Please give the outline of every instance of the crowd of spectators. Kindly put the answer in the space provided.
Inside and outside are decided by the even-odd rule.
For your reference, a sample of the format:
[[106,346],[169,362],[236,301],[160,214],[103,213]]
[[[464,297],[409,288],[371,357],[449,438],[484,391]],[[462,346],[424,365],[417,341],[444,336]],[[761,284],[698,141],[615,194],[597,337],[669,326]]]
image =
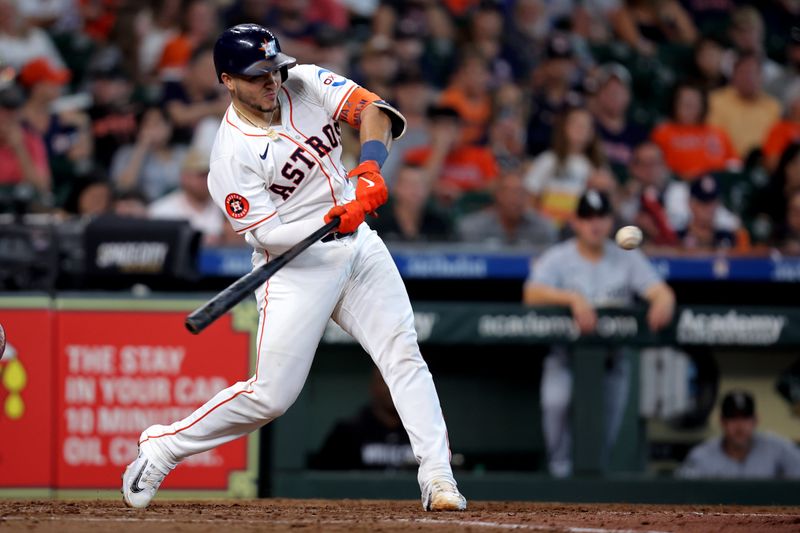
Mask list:
[[[221,29],[242,22],[258,22],[275,32],[283,48],[303,63],[314,63],[351,78],[394,104],[408,119],[408,132],[395,144],[383,172],[395,194],[374,224],[390,241],[462,241],[516,245],[547,245],[565,237],[578,199],[588,187],[603,191],[611,198],[617,223],[640,225],[649,244],[676,250],[800,253],[800,3],[789,0],[405,0],[0,0],[0,211],[26,210],[78,217],[112,212],[122,216],[187,218],[204,233],[206,244],[242,243],[215,212],[201,183],[210,147],[229,98],[213,72],[212,46]],[[345,164],[357,162],[356,136],[345,139]]]

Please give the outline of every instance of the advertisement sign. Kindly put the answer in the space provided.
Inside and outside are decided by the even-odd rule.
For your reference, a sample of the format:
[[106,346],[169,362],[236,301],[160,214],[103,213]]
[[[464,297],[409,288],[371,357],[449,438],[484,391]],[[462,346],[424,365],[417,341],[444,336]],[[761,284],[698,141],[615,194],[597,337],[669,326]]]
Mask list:
[[[56,487],[60,489],[92,488],[115,489],[119,487],[121,472],[136,455],[139,434],[151,424],[169,424],[183,418],[229,385],[249,377],[250,334],[234,331],[229,314],[199,336],[190,335],[184,327],[185,311],[66,310],[58,310],[56,348],[58,372],[56,422]],[[238,439],[221,447],[188,459],[166,479],[163,489],[227,489],[230,474],[247,469],[247,439]]]
[[[800,346],[800,310],[793,308],[767,307],[677,306],[671,325],[656,333],[650,331],[645,320],[646,307],[638,307],[623,309],[599,309],[595,331],[582,336],[568,309],[552,307],[527,307],[517,304],[484,304],[469,307],[459,303],[423,303],[414,305],[415,325],[420,342],[438,344],[519,344],[576,343],[606,345],[621,343],[628,346],[695,345],[741,347],[764,346]],[[348,344],[356,341],[331,321],[326,328],[322,341],[327,344]]]
[[47,488],[52,486],[54,429],[52,423],[54,370],[52,366],[52,354],[53,336],[51,317],[52,313],[48,308],[40,309],[15,308],[13,303],[0,302],[0,322],[6,331],[7,345],[0,363],[0,449],[0,488]]

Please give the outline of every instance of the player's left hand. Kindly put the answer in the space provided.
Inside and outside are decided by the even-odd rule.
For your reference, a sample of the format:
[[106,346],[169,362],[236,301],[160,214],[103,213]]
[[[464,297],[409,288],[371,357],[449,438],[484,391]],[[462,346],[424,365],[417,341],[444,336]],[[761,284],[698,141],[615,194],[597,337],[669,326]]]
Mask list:
[[654,332],[659,331],[668,325],[672,319],[674,311],[674,307],[671,302],[663,301],[662,302],[654,301],[649,307],[646,319],[649,327]]
[[376,161],[369,160],[361,163],[348,173],[348,178],[357,177],[358,181],[356,187],[356,199],[362,206],[367,213],[373,214],[377,208],[384,204],[388,199],[388,191],[383,178],[380,173],[380,168]]
[[364,220],[366,214],[362,205],[357,201],[352,201],[342,205],[335,206],[323,217],[326,224],[331,221],[334,216],[340,216],[340,222],[336,231],[342,233],[353,233]]

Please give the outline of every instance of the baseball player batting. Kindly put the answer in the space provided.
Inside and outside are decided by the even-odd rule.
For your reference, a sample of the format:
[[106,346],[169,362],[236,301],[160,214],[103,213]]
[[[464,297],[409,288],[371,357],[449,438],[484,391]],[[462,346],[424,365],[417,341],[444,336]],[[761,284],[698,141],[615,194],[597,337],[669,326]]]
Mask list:
[[[284,413],[296,399],[307,377],[317,346],[330,317],[354,337],[372,357],[390,390],[419,464],[418,478],[424,509],[432,511],[464,511],[467,502],[457,489],[451,468],[447,431],[432,377],[420,353],[408,294],[388,250],[364,218],[388,200],[388,192],[380,171],[393,138],[401,137],[405,129],[405,117],[373,93],[343,77],[314,65],[296,65],[296,60],[281,51],[278,40],[265,27],[245,23],[223,31],[214,47],[214,63],[219,80],[229,90],[232,102],[223,118],[211,152],[208,186],[213,200],[226,214],[234,229],[254,248],[252,262],[255,269],[282,253],[338,215],[339,228],[300,254],[255,291],[260,316],[256,342],[258,353],[255,375],[224,390],[186,418],[169,425],[154,425],[141,432],[138,455],[123,473],[122,497],[129,507],[147,507],[167,474],[185,458],[211,449],[256,430]],[[348,172],[341,163],[341,121],[359,130],[361,149],[360,164]]]

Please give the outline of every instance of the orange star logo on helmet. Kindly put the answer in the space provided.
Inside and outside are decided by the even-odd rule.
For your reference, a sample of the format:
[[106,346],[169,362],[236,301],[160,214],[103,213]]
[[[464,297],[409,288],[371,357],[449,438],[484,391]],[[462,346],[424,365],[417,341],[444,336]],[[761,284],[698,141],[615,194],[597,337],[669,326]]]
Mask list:
[[264,38],[262,46],[258,49],[264,52],[266,58],[269,59],[275,56],[278,52],[277,48],[277,44],[275,40],[268,40]]

